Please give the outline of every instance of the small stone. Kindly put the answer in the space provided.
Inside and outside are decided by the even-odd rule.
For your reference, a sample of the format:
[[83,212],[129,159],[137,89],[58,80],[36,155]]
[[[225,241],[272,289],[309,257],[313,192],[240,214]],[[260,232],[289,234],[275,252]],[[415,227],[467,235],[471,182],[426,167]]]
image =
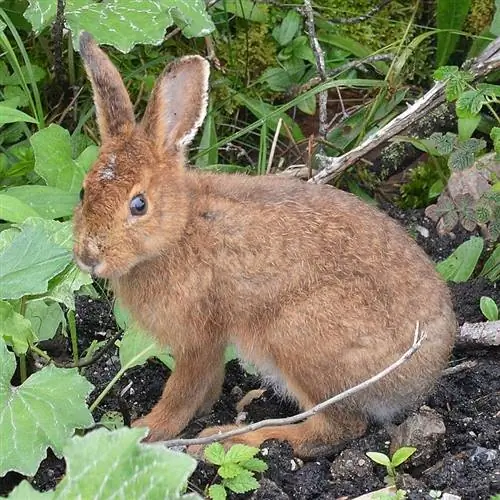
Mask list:
[[422,237],[427,238],[429,237],[429,233],[430,234],[428,229],[422,226],[416,224],[415,229]]
[[267,478],[262,478],[260,481],[260,485],[258,490],[254,492],[250,499],[254,500],[288,500],[290,497],[274,482]]
[[330,470],[334,480],[351,480],[362,477],[373,475],[373,464],[365,459],[363,452],[353,449],[347,449],[342,451],[338,457],[332,462]]
[[427,459],[433,455],[436,449],[438,443],[447,430],[442,418],[437,412],[428,407],[422,406],[418,412],[411,415],[400,425],[395,427],[391,432],[392,436],[390,451],[391,455],[399,448],[405,446],[413,446],[418,450],[407,460],[414,466],[425,465]]

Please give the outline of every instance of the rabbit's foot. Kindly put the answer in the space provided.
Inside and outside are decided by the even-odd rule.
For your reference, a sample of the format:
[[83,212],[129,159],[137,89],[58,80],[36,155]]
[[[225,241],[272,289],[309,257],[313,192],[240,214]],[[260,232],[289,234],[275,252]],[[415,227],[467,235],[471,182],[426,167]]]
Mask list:
[[171,431],[162,424],[163,423],[153,416],[151,413],[147,415],[132,422],[131,427],[148,427],[148,432],[147,436],[143,440],[143,442],[153,442],[160,441],[168,439],[172,437]]

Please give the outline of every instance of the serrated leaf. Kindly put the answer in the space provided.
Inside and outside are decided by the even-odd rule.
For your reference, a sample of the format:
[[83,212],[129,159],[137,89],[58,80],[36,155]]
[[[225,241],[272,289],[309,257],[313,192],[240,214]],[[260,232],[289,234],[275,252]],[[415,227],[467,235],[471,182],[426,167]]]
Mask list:
[[38,123],[36,119],[30,116],[23,112],[2,103],[0,103],[0,125],[11,123],[19,122]]
[[51,186],[67,192],[79,192],[84,178],[85,171],[79,163],[72,159],[72,149],[69,131],[57,125],[51,124],[50,126],[42,130],[31,136],[30,140],[35,154],[35,171],[44,179],[48,186]]
[[481,110],[483,105],[486,101],[482,91],[476,89],[472,89],[464,92],[457,98],[456,105],[457,113],[465,112],[470,114],[475,115],[479,114]]
[[401,447],[395,451],[391,459],[391,462],[394,467],[397,467],[406,461],[415,453],[416,449],[415,447]]
[[484,240],[480,237],[473,237],[463,243],[445,260],[437,264],[436,268],[445,280],[456,282],[464,282],[468,280],[472,274],[480,258],[484,245]]
[[391,466],[391,462],[389,457],[386,455],[382,453],[376,452],[366,452],[366,455],[373,461],[379,464],[384,466],[389,467]]
[[85,403],[85,399],[90,393],[93,387],[87,380],[78,374],[77,369],[63,369],[50,365],[31,375],[21,386],[13,387],[9,383],[15,371],[16,363],[14,354],[9,352],[4,341],[0,337],[0,434],[2,438],[2,452],[0,456],[0,477],[9,471],[16,471],[29,476],[33,475],[46,454],[47,448],[51,447],[57,456],[62,456],[63,447],[76,428],[88,428],[94,424],[92,416]]
[[225,487],[236,493],[246,493],[246,492],[258,489],[259,484],[251,471],[243,470],[239,475],[234,478],[224,480],[223,483]]
[[225,500],[227,497],[227,493],[225,487],[220,484],[214,484],[209,487],[208,491],[208,495],[211,500]]
[[59,303],[64,304],[69,310],[75,310],[75,292],[79,291],[92,285],[93,281],[90,275],[80,270],[74,263],[70,263],[67,268],[49,281],[49,289],[44,297],[49,298]]
[[24,202],[3,192],[4,193],[0,193],[0,219],[10,222],[21,223],[30,217],[39,217],[39,214],[34,209]]
[[16,299],[28,294],[32,295],[44,293],[48,290],[48,281],[61,272],[70,262],[72,257],[71,246],[64,243],[65,236],[71,241],[71,224],[41,219],[27,219],[23,225],[17,226],[20,230],[0,252],[0,295],[0,299]]
[[465,170],[473,165],[475,160],[475,155],[473,151],[468,150],[460,148],[452,152],[449,157],[448,161],[448,165],[451,169],[459,171]]
[[239,464],[247,461],[254,457],[259,451],[259,448],[253,447],[247,445],[241,444],[233,444],[227,452],[225,458],[224,463],[230,463],[230,462]]
[[78,192],[68,192],[51,186],[35,185],[23,185],[9,188],[3,191],[3,194],[13,197],[27,205],[37,213],[39,217],[50,219],[56,219],[71,216],[79,199]]
[[235,463],[229,462],[221,465],[218,469],[218,474],[221,478],[225,479],[229,479],[234,478],[240,474],[244,469],[239,465]]
[[492,298],[484,296],[480,297],[480,307],[481,311],[488,321],[497,321],[499,316],[498,306]]
[[224,462],[225,454],[226,453],[222,444],[218,442],[214,442],[207,446],[204,450],[204,455],[207,460],[211,463],[215,465],[220,465]]
[[[148,430],[123,428],[111,432],[105,429],[99,429],[81,437],[76,436],[64,447],[64,454],[67,465],[65,476],[51,494],[54,499],[82,498],[87,499],[108,499],[115,498],[141,500],[154,499],[202,499],[195,494],[183,495],[188,478],[196,466],[196,461],[188,455],[170,450],[162,446],[147,445],[140,442]],[[25,500],[28,489],[24,486],[22,492],[14,491],[10,498]],[[44,494],[39,494],[42,499]]]
[[458,66],[440,66],[435,70],[433,74],[433,78],[438,81],[448,80],[457,77],[460,71]]
[[262,460],[258,458],[251,458],[251,459],[241,464],[243,468],[250,470],[254,472],[263,472],[267,470],[268,468],[267,464]]
[[8,345],[13,347],[14,351],[18,354],[25,354],[29,346],[36,338],[30,321],[22,315],[15,311],[12,305],[5,301],[0,301],[0,335]]
[[59,304],[56,302],[40,300],[27,301],[25,313],[25,317],[30,323],[38,341],[48,340],[54,337],[60,325],[65,323],[64,314]]
[[438,133],[433,133],[428,139],[431,143],[441,155],[449,155],[453,150],[457,142],[457,138],[455,134],[448,132],[446,134]]

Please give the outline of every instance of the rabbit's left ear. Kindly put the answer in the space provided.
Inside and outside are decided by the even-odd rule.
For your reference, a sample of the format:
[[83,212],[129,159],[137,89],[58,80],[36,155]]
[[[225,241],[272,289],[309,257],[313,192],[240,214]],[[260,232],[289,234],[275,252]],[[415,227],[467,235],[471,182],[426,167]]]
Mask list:
[[102,141],[131,132],[135,125],[133,107],[122,79],[118,71],[106,54],[100,49],[93,38],[89,33],[83,32],[80,36],[79,46],[81,55],[84,61],[85,68],[92,85],[97,118],[100,133]]
[[169,64],[156,82],[142,122],[146,134],[153,139],[160,149],[160,154],[172,153],[183,150],[192,140],[203,121],[206,115],[210,66],[207,60],[199,56],[187,56]]

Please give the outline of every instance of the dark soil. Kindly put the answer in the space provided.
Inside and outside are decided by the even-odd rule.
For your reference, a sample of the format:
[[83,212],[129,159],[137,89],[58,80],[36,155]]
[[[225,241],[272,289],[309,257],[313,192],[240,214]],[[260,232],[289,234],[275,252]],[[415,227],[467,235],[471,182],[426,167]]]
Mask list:
[[[500,492],[500,376],[499,349],[464,350],[456,348],[450,366],[476,359],[476,366],[442,378],[426,402],[442,419],[446,428],[444,435],[435,443],[428,454],[401,467],[406,474],[400,476],[400,487],[407,489],[410,499],[430,499],[429,492],[435,490],[458,494],[462,499],[481,500]],[[348,443],[334,455],[305,463],[295,457],[287,443],[269,441],[263,444],[260,452],[270,468],[260,477],[260,489],[252,494],[229,496],[236,499],[252,498],[262,500],[351,498],[384,487],[384,468],[371,462],[364,453],[368,451],[388,452],[390,437],[387,429],[373,427],[364,437]],[[152,359],[145,366],[130,370],[112,390],[95,412],[96,422],[108,411],[120,412],[126,424],[149,411],[158,399],[170,371],[161,363]],[[233,423],[236,416],[236,403],[248,390],[261,387],[257,376],[245,373],[237,362],[232,361],[227,366],[223,395],[210,414],[191,423],[184,435],[191,437],[208,425]],[[101,341],[116,333],[110,302],[80,297],[77,303],[77,324],[81,350],[87,348],[94,339]],[[435,260],[441,260],[471,234],[459,233],[439,238],[431,223],[418,211],[404,213],[390,208],[389,213],[404,224],[415,235],[418,242]],[[500,288],[481,278],[475,278],[466,283],[450,285],[459,323],[483,321],[478,301],[482,295],[490,296],[500,304]],[[268,389],[263,395],[245,408],[247,422],[290,415],[298,411],[294,405],[283,401]],[[118,352],[113,348],[92,365],[84,369],[83,373],[96,387],[89,400],[97,396],[119,369]],[[42,464],[31,484],[42,491],[53,488],[64,473],[64,462],[51,454]],[[203,494],[207,485],[217,480],[215,467],[200,462],[190,481],[190,488]],[[0,480],[0,494],[5,494],[22,478],[16,474],[11,474]],[[59,352],[54,344],[54,356]]]

